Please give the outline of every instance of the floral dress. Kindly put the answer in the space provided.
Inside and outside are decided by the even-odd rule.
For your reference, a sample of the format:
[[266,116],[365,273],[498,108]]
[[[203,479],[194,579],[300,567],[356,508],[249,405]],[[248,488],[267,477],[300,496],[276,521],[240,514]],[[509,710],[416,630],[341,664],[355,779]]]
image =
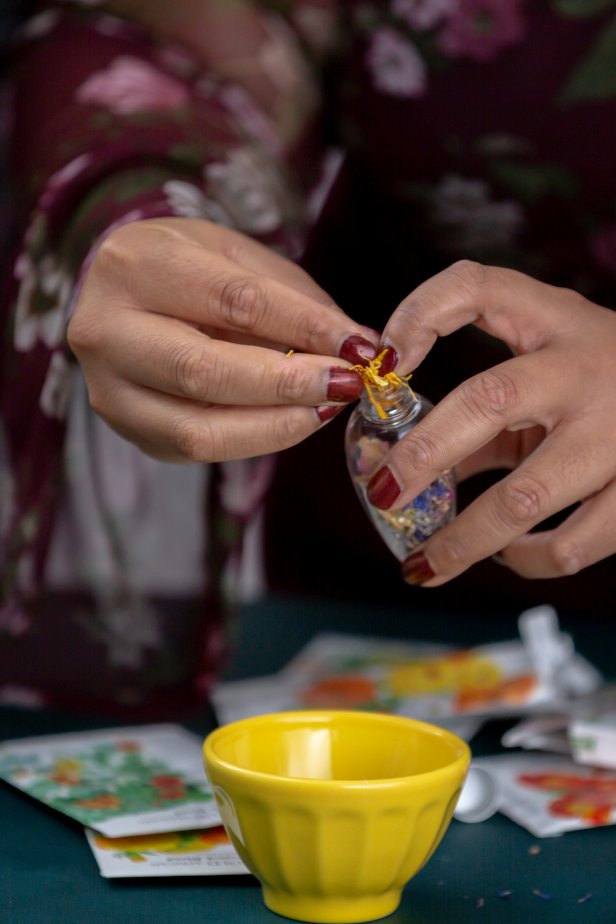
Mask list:
[[[89,410],[83,382],[65,341],[66,325],[98,245],[115,227],[138,219],[173,215],[205,218],[239,229],[295,259],[310,252],[315,214],[327,223],[337,202],[338,182],[323,209],[335,152],[346,154],[342,172],[352,177],[353,214],[364,219],[345,225],[350,239],[379,241],[392,291],[402,295],[422,279],[461,256],[511,266],[613,306],[616,271],[616,184],[613,173],[616,126],[616,0],[358,0],[337,5],[329,0],[220,4],[202,0],[205,29],[185,18],[180,29],[165,35],[110,14],[96,4],[47,3],[23,26],[12,55],[14,250],[3,285],[0,459],[0,518],[3,586],[0,614],[0,700],[157,714],[187,705],[206,694],[229,639],[229,592],[260,535],[254,528],[271,475],[271,459],[249,460],[187,470],[150,461],[115,437]],[[380,327],[396,304],[361,320]]]
[[616,202],[612,153],[616,130],[616,3],[576,0],[393,0],[381,3],[357,3],[351,13],[353,46],[338,74],[338,115],[345,141],[384,196],[396,201],[400,223],[392,230],[398,239],[403,227],[421,247],[432,270],[463,256],[516,268],[554,284],[571,286],[589,297],[613,304],[616,273]]

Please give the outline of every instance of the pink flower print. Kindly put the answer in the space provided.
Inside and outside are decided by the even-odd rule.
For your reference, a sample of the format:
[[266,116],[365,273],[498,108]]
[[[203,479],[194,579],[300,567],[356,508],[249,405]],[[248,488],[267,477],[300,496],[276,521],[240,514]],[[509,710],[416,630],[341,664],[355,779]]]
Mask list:
[[199,70],[199,61],[189,53],[182,45],[169,44],[162,45],[157,53],[157,60],[164,69],[164,70],[173,74],[181,79],[189,79]]
[[426,88],[426,65],[412,43],[392,28],[384,27],[377,30],[372,34],[367,60],[374,84],[377,89],[389,95],[401,97],[417,97],[424,93]]
[[11,599],[0,608],[0,632],[11,637],[19,637],[25,634],[31,626],[31,618],[21,607],[16,599]]
[[48,213],[53,207],[58,197],[62,195],[67,186],[73,182],[80,174],[85,173],[90,166],[94,159],[90,153],[85,153],[73,159],[49,177],[44,190],[39,199],[38,205],[38,209]]
[[[284,147],[283,142],[275,122],[256,104],[254,100],[246,90],[238,85],[229,83],[220,87],[219,96],[221,103],[225,106],[238,122],[248,137],[257,140],[272,155],[279,157]],[[211,92],[211,86],[204,83],[203,88],[204,93],[209,96]],[[200,91],[200,83],[196,84],[196,90]]]
[[[33,688],[11,684],[4,684],[0,689],[0,702],[3,705],[8,705],[34,709],[43,707],[46,703],[44,696],[37,690]],[[21,776],[22,782],[24,777],[22,772]]]
[[521,39],[524,33],[524,23],[521,12],[522,0],[458,0],[457,8],[448,18],[444,27],[439,36],[438,44],[441,51],[446,55],[453,57],[465,57],[480,61],[486,61],[495,57],[503,47],[513,44]]
[[298,32],[312,49],[319,53],[324,53],[328,51],[334,46],[336,38],[336,13],[334,7],[328,4],[321,6],[312,2],[298,3],[292,13],[292,21]]
[[141,111],[162,111],[181,107],[188,102],[189,96],[187,88],[177,79],[158,70],[146,62],[134,57],[125,55],[116,58],[107,68],[93,73],[77,91],[76,97],[79,103],[94,105],[109,109],[113,114],[126,115]]
[[28,40],[39,39],[49,34],[54,30],[60,19],[60,13],[56,10],[46,10],[34,15],[24,23],[18,35],[20,40]]
[[451,13],[455,7],[455,0],[392,0],[391,7],[392,13],[404,21],[412,28],[418,30],[427,30],[436,26],[446,15]]
[[136,29],[133,25],[118,17],[111,15],[99,13],[93,21],[93,25],[96,31],[104,35],[115,38],[122,37],[126,38],[135,37]]
[[481,180],[462,177],[452,174],[446,174],[435,188],[430,216],[440,247],[453,255],[480,256],[486,251],[511,247],[524,225],[524,216],[519,204],[512,200],[494,200],[488,185]]
[[598,266],[612,275],[616,277],[616,224],[610,224],[597,233],[592,239],[590,245],[591,253],[594,260]]

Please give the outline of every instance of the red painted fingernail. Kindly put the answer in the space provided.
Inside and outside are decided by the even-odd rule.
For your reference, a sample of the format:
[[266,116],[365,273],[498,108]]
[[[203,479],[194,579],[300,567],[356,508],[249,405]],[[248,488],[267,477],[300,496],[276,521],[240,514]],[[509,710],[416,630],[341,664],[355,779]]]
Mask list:
[[386,351],[381,362],[381,366],[378,372],[382,375],[385,375],[394,370],[399,362],[399,357],[396,350],[392,346],[385,344],[381,344],[380,351]]
[[317,415],[322,423],[324,423],[330,420],[344,410],[344,406],[328,405],[322,405],[315,408]]
[[367,487],[367,498],[372,505],[380,509],[388,509],[394,502],[401,493],[401,489],[396,480],[391,470],[388,466],[383,466],[371,479]]
[[352,401],[360,397],[363,390],[363,383],[357,372],[348,369],[333,367],[329,371],[329,375],[326,396],[328,400],[345,402]]
[[358,335],[352,335],[345,340],[340,347],[339,354],[340,358],[354,364],[360,364],[364,365],[377,356],[377,350],[374,345],[364,338]]
[[420,586],[436,575],[422,550],[417,550],[408,557],[402,564],[402,574],[405,581],[410,584],[416,586]]

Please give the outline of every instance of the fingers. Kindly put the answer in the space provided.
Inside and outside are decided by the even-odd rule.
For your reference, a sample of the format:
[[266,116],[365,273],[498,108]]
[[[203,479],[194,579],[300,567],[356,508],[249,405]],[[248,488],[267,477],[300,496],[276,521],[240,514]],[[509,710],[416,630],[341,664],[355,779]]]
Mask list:
[[329,356],[343,356],[353,362],[357,359],[344,354],[344,345],[350,338],[359,337],[364,343],[367,359],[376,354],[374,332],[357,324],[337,308],[306,294],[293,285],[241,267],[224,255],[206,250],[199,242],[170,234],[166,226],[141,222],[138,238],[130,225],[110,236],[102,245],[97,256],[99,271],[103,277],[121,279],[127,296],[136,308],[145,306],[148,310],[196,324],[205,329],[226,330],[290,346],[298,350]]
[[412,372],[423,360],[438,337],[447,335],[465,325],[472,323],[504,341],[517,353],[526,353],[539,348],[554,333],[576,323],[586,302],[582,296],[540,282],[513,270],[487,266],[469,261],[461,261],[423,283],[399,305],[383,331],[383,343],[392,347],[397,355],[397,368],[402,372]]
[[207,407],[131,385],[124,385],[116,396],[113,418],[108,417],[106,408],[99,407],[92,399],[93,408],[114,430],[153,457],[170,462],[214,462],[252,457],[286,449],[307,437],[323,424],[314,408],[292,407]]
[[[511,443],[506,439],[499,444],[492,442],[504,431],[534,424],[548,431],[554,427],[569,396],[561,361],[557,355],[553,360],[537,353],[509,360],[469,379],[444,398],[389,454],[386,461],[387,475],[383,474],[383,468],[373,475],[367,489],[369,502],[380,508],[400,507],[414,498],[443,471],[455,467],[469,457],[476,457],[483,447],[492,443],[492,449],[511,452]],[[534,386],[538,380],[542,380],[542,389]],[[507,464],[504,457],[493,462]]]
[[173,225],[174,221],[187,230],[195,240],[199,240],[204,246],[215,251],[239,266],[252,272],[268,277],[273,277],[311,298],[325,305],[337,307],[330,295],[318,285],[308,273],[295,263],[262,244],[243,234],[209,221],[182,219],[166,219],[165,224]]
[[[571,426],[567,432],[546,438],[530,457],[513,472],[483,493],[450,524],[435,534],[421,550],[430,571],[420,582],[430,586],[437,586],[458,575],[471,565],[510,546],[514,541],[553,514],[571,505],[580,499],[603,489],[612,476],[613,460],[608,447],[599,447],[591,442],[591,429]],[[417,581],[417,556],[411,556],[412,561],[403,563],[403,572],[411,583]]]
[[244,405],[303,405],[313,407],[329,401],[347,402],[358,399],[363,389],[361,379],[339,359],[303,354],[288,357],[282,353],[261,347],[240,345],[213,340],[197,330],[172,318],[141,312],[125,310],[110,314],[96,339],[96,349],[103,349],[116,378],[157,391],[205,404]]
[[[360,397],[362,382],[347,366],[376,356],[377,333],[354,323],[299,267],[239,234],[206,222],[163,219],[132,223],[112,233],[100,247],[87,276],[68,330],[68,340],[83,369],[94,410],[122,435],[156,457],[181,461],[217,461],[279,451],[305,438],[339,411],[340,405]],[[281,347],[298,351],[291,357],[282,354]]]
[[516,573],[527,578],[556,578],[577,573],[581,570],[611,555],[616,553],[616,481],[612,480],[603,490],[583,502],[558,528],[522,536],[513,541],[509,546],[501,551],[499,558]]
[[508,431],[502,431],[494,438],[467,457],[456,464],[455,469],[456,478],[459,483],[476,474],[496,469],[513,469],[518,465],[541,443],[545,436],[545,430],[539,426],[531,426],[522,430]]
[[[380,509],[402,506],[423,490],[441,471],[455,466],[459,478],[494,467],[519,467],[511,474],[492,487],[402,564],[407,581],[437,587],[481,559],[500,551],[510,566],[529,578],[572,572],[614,550],[613,497],[611,485],[616,475],[613,432],[614,402],[612,385],[616,342],[616,315],[573,292],[549,286],[514,271],[461,262],[421,285],[399,306],[383,332],[383,343],[391,347],[390,361],[401,373],[411,371],[420,363],[436,339],[470,323],[507,343],[516,355],[512,359],[464,383],[439,404],[392,452],[368,485],[368,498]],[[550,516],[580,501],[583,505],[557,530],[528,536],[528,532]]]

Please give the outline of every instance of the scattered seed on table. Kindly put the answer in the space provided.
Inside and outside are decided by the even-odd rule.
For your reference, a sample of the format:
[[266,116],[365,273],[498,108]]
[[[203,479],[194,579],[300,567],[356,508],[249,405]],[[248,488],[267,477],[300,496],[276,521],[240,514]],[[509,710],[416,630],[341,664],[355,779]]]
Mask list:
[[577,904],[581,904],[586,902],[592,898],[593,893],[589,892],[582,896],[580,896],[577,900]]
[[536,845],[531,845],[528,850],[528,855],[532,856],[536,856],[537,855],[541,852],[541,848],[540,846],[535,844]]
[[532,894],[537,895],[535,896],[539,897],[544,900],[549,900],[553,899],[551,894],[542,892],[539,888],[535,888],[532,890]]
[[497,893],[498,897],[503,899],[508,898],[513,894],[511,889],[502,889]]

